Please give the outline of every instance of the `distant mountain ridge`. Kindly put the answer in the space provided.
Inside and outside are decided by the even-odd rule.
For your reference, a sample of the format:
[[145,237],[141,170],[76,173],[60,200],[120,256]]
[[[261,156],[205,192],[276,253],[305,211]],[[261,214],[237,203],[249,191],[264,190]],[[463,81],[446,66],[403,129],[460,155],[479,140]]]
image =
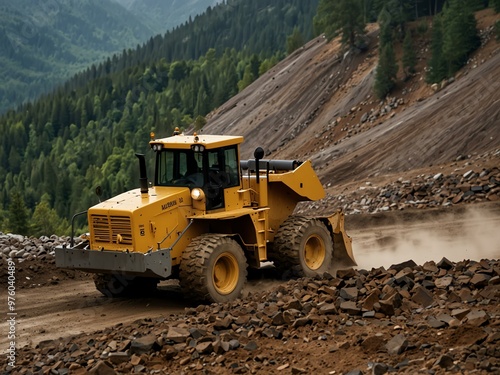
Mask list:
[[73,75],[89,66],[125,49],[135,47],[157,33],[164,33],[195,15],[203,12],[210,6],[214,5],[219,1],[213,0],[166,1],[158,0],[68,0],[48,1],[22,0],[18,1],[0,0],[0,113],[47,92]]
[[61,0],[49,2],[30,0],[11,1],[7,0],[0,0],[0,113],[18,104],[35,98],[91,64],[102,60],[113,53],[132,47],[144,41],[153,34],[152,30],[135,16],[121,6],[110,0]]
[[193,17],[204,12],[210,6],[214,6],[223,0],[114,0],[127,9],[144,23],[150,26],[155,32],[162,34],[171,29]]

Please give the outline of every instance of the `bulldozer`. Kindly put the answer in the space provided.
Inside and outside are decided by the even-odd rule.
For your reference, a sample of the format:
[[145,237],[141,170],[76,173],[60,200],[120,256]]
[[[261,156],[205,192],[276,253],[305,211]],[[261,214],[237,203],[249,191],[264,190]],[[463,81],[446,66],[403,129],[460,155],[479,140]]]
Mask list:
[[69,244],[55,248],[56,267],[93,272],[96,287],[103,295],[114,297],[145,292],[155,288],[161,280],[178,279],[183,294],[190,299],[209,302],[227,302],[240,297],[249,271],[273,264],[279,274],[303,277],[320,276],[334,268],[356,266],[352,250],[352,240],[344,230],[344,214],[340,209],[327,217],[307,217],[293,214],[298,202],[319,200],[326,195],[310,161],[264,159],[264,150],[259,146],[254,153],[254,159],[240,160],[240,147],[244,139],[240,136],[198,134],[186,135],[176,132],[173,136],[157,139],[152,132],[149,144],[156,160],[153,182],[148,182],[145,154],[137,154],[140,174],[139,187],[103,201],[83,212],[73,216],[72,228],[77,215],[87,215],[89,231],[79,243],[75,245],[73,232]]

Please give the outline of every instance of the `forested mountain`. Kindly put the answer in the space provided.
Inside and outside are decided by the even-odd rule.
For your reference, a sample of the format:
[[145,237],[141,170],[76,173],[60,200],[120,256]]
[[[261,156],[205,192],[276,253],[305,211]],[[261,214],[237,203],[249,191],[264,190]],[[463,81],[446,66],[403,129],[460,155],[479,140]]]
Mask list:
[[125,48],[134,47],[154,34],[152,30],[120,5],[110,0],[67,0],[47,1],[25,0],[0,0],[0,113],[13,106],[34,98],[54,87],[89,65]]
[[207,8],[223,1],[221,0],[113,0],[119,3],[153,29],[156,34],[163,34],[167,31],[187,21],[191,17],[204,13]]
[[[362,21],[357,13],[355,18],[357,33],[363,33],[359,23],[372,20],[374,14],[385,12],[381,46],[391,40],[393,44],[403,43],[406,22],[442,9],[444,0],[417,1],[413,0],[314,0],[228,0],[163,35],[158,35],[135,49],[127,49],[77,75],[53,92],[0,117],[0,181],[5,181],[0,187],[0,230],[14,230],[18,233],[40,234],[38,228],[44,225],[44,233],[51,233],[46,224],[52,224],[52,233],[67,231],[67,223],[61,220],[96,203],[94,187],[102,185],[105,199],[138,185],[138,168],[134,152],[143,152],[150,158],[152,154],[148,147],[149,134],[152,130],[160,136],[170,135],[174,126],[203,126],[207,114],[244,89],[297,46],[296,40],[308,41],[313,35],[313,17],[317,28],[329,25],[328,18],[316,13],[319,3],[342,5],[340,14],[333,13],[332,22],[338,22],[340,17],[349,15],[353,9],[363,9]],[[442,52],[445,60],[450,58],[446,51],[460,51],[459,62],[473,50],[457,48],[464,40],[459,28],[449,27],[463,19],[476,32],[475,23],[468,22],[475,6],[482,7],[480,0],[449,0],[453,6],[446,7],[442,13],[445,38],[438,52]],[[29,222],[13,220],[23,212],[29,212],[40,221],[30,222],[31,227],[13,227],[13,222]],[[339,22],[341,33],[348,33],[350,24]],[[357,49],[357,44],[351,45],[348,37],[344,48]],[[425,34],[429,24],[424,18],[422,30]],[[299,90],[293,94],[301,101]]]
[[[0,118],[0,180],[5,182],[0,186],[0,209],[16,207],[12,202],[23,202],[32,213],[44,207],[62,219],[97,202],[93,190],[98,185],[102,185],[107,197],[136,186],[138,175],[134,151],[147,153],[150,130],[162,135],[170,134],[173,126],[186,126],[194,121],[201,127],[204,122],[204,115],[227,100],[254,80],[285,54],[287,36],[296,28],[307,38],[312,37],[312,19],[317,7],[317,1],[287,0],[266,0],[246,1],[238,0],[210,8],[207,13],[164,35],[153,38],[135,50],[128,49],[120,56],[116,55],[76,76],[54,92],[33,103],[25,104],[17,111],[10,111]],[[35,217],[47,217],[48,213],[43,215],[38,213]]]

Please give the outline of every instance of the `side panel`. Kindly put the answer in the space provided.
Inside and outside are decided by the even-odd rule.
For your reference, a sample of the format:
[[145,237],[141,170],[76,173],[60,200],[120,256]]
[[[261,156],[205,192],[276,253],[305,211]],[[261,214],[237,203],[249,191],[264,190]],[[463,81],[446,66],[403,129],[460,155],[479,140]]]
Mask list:
[[292,171],[284,173],[269,174],[270,183],[280,182],[287,186],[301,197],[301,200],[318,200],[324,198],[325,192],[321,183],[314,170],[310,161],[308,160],[300,165],[299,167]]

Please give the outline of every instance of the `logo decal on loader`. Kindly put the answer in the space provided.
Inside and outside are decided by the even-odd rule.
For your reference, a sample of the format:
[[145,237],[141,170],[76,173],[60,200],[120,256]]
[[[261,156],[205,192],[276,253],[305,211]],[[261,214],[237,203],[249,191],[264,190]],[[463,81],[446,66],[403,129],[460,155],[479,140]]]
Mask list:
[[175,200],[168,202],[162,205],[162,210],[165,210],[174,206],[177,205],[177,201]]

